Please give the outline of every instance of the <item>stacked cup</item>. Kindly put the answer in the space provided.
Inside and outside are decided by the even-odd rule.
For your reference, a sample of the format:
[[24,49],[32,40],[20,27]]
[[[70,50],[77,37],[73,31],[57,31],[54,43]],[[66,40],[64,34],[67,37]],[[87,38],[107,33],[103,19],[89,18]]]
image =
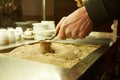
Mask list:
[[49,38],[54,34],[54,30],[50,30],[47,24],[41,23],[33,23],[33,27],[34,37],[35,40],[43,40]]

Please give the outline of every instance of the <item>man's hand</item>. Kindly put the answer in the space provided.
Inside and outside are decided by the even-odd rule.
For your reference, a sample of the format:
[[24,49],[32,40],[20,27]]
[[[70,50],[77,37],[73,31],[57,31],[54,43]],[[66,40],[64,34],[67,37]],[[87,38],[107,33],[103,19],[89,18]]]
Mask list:
[[84,6],[80,8],[75,11],[71,14],[66,17],[63,17],[57,25],[56,29],[58,33],[58,37],[62,39],[70,38],[74,39],[79,38],[83,38],[87,36],[92,30],[93,29],[92,22],[89,17],[85,7]]

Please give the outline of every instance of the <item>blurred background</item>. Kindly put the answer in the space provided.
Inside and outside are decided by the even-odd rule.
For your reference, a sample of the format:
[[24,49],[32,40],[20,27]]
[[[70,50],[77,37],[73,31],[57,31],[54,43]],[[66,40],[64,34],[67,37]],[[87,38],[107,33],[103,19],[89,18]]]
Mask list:
[[[60,19],[64,16],[66,16],[77,8],[76,4],[74,0],[0,0],[0,26],[4,26],[6,27],[10,25],[13,25],[14,22],[19,21],[39,21],[43,20],[43,16],[45,15],[46,19],[44,20],[55,20],[56,24],[57,24]],[[44,11],[43,9],[45,6],[45,12],[42,11]],[[45,1],[45,4],[42,3]]]
[[[16,26],[15,22],[19,22],[32,21],[37,21],[39,22],[43,20],[48,21],[55,21],[55,25],[59,22],[62,17],[66,16],[78,8],[76,3],[75,0],[0,0],[0,27],[10,27],[8,26],[16,27]],[[109,31],[107,32],[111,31],[110,27],[113,22],[109,23],[104,25],[106,26],[100,27],[94,30],[99,31]],[[119,28],[118,30],[120,30]]]

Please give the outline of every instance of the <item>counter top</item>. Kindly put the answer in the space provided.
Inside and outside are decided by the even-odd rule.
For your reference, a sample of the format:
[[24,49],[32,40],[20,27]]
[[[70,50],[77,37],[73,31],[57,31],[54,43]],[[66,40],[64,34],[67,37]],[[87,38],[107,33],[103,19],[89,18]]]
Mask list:
[[[105,52],[111,47],[113,46],[111,45],[110,47],[109,45],[111,41],[112,40],[100,39],[87,39],[83,40],[74,40],[75,44],[76,42],[81,43],[86,43],[99,44],[102,46],[96,50],[89,55],[85,58],[82,60],[77,64],[71,68],[63,68],[55,65],[47,64],[31,61],[26,60],[17,58],[7,57],[1,54],[0,55],[0,80],[76,80],[86,72],[99,58],[101,58],[102,54],[103,56]],[[69,40],[66,42],[74,42],[70,40]]]

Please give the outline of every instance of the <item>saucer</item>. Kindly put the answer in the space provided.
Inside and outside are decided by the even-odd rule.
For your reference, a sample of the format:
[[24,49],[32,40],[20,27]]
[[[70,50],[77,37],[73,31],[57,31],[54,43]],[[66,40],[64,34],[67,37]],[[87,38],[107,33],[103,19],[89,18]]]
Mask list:
[[30,40],[34,40],[34,36],[23,36],[23,39]]

